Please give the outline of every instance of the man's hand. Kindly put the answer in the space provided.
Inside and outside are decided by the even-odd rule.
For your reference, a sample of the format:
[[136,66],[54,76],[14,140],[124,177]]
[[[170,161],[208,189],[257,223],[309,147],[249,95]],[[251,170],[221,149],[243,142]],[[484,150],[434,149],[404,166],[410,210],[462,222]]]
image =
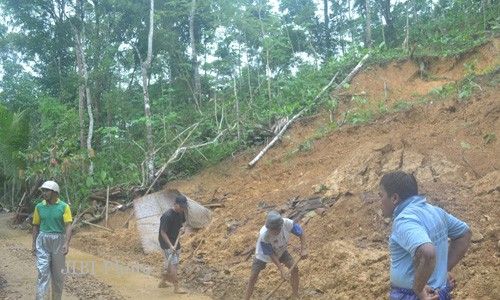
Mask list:
[[450,272],[448,272],[448,286],[450,290],[450,291],[454,289],[456,285],[456,280],[452,273]]
[[423,290],[419,293],[417,295],[420,300],[438,300],[439,298],[439,294],[435,292],[432,288],[427,285],[426,285]]
[[66,244],[64,244],[61,250],[63,255],[67,255],[69,251],[69,246]]
[[306,249],[301,249],[301,259],[307,259],[308,257],[308,250]]
[[285,269],[286,268],[281,267],[280,270],[281,276],[283,280],[288,281],[289,281],[290,277],[289,271],[288,273]]

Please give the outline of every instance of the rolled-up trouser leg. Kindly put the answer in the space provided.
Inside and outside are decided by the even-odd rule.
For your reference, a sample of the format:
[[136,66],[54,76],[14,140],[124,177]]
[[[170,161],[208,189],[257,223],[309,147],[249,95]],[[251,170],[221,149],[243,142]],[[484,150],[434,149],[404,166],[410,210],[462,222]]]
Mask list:
[[36,240],[36,263],[38,272],[36,300],[40,300],[44,299],[48,292],[49,282],[52,278],[52,299],[61,299],[63,286],[63,280],[64,280],[62,271],[65,266],[65,258],[61,250],[62,246],[64,243],[65,238],[64,234],[46,233],[40,232]]

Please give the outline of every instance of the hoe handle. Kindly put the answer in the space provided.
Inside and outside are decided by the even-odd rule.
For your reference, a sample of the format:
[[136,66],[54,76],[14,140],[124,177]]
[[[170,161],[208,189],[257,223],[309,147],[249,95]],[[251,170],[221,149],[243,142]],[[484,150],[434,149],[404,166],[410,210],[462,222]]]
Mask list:
[[[283,279],[269,294],[265,297],[265,300],[269,300],[273,295],[281,286],[286,280]],[[293,265],[291,269],[290,267],[290,270],[294,269],[302,259],[302,257],[300,257]]]

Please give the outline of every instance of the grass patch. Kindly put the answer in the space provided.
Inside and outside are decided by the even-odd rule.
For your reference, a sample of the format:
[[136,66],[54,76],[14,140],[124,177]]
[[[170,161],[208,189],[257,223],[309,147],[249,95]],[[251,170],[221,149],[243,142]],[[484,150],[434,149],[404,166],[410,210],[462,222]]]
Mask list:
[[404,111],[408,110],[412,108],[413,104],[405,100],[398,100],[394,105],[393,107],[395,111]]
[[373,120],[373,112],[369,110],[358,110],[360,111],[348,112],[347,111],[346,118],[346,122],[347,122],[354,125],[358,125],[370,122]]

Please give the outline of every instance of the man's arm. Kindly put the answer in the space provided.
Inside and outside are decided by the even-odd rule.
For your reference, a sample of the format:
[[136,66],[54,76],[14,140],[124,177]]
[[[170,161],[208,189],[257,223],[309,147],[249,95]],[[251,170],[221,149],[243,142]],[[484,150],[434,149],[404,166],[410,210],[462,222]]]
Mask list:
[[160,230],[160,233],[163,240],[169,247],[170,249],[175,250],[166,232],[167,229],[166,226]]
[[65,223],[65,243],[64,243],[62,251],[65,256],[68,253],[69,249],[69,245],[72,235],[72,223]]
[[472,234],[469,229],[464,235],[459,238],[450,241],[448,255],[448,272],[452,270],[464,256],[470,245]]
[[419,246],[416,250],[413,264],[415,273],[415,277],[413,287],[413,291],[418,295],[420,299],[428,299],[427,296],[432,296],[427,286],[426,286],[428,281],[434,270],[436,261],[436,254],[434,245],[431,243],[426,243]]
[[32,235],[33,239],[32,244],[32,250],[34,256],[36,252],[36,240],[39,233],[39,225],[33,225]]
[[37,207],[35,207],[33,214],[33,218],[32,223],[33,227],[32,234],[33,237],[32,248],[33,255],[36,255],[36,240],[39,233],[39,229],[40,225],[41,222],[39,213]]
[[279,259],[275,253],[269,255],[271,259],[271,260],[277,267],[281,275],[281,276],[284,280],[288,280],[288,275],[285,269],[281,263],[280,264]]
[[294,223],[291,231],[292,233],[293,234],[299,237],[301,244],[301,258],[303,259],[307,258],[308,254],[306,243],[306,239],[305,234],[302,228],[298,223]]

